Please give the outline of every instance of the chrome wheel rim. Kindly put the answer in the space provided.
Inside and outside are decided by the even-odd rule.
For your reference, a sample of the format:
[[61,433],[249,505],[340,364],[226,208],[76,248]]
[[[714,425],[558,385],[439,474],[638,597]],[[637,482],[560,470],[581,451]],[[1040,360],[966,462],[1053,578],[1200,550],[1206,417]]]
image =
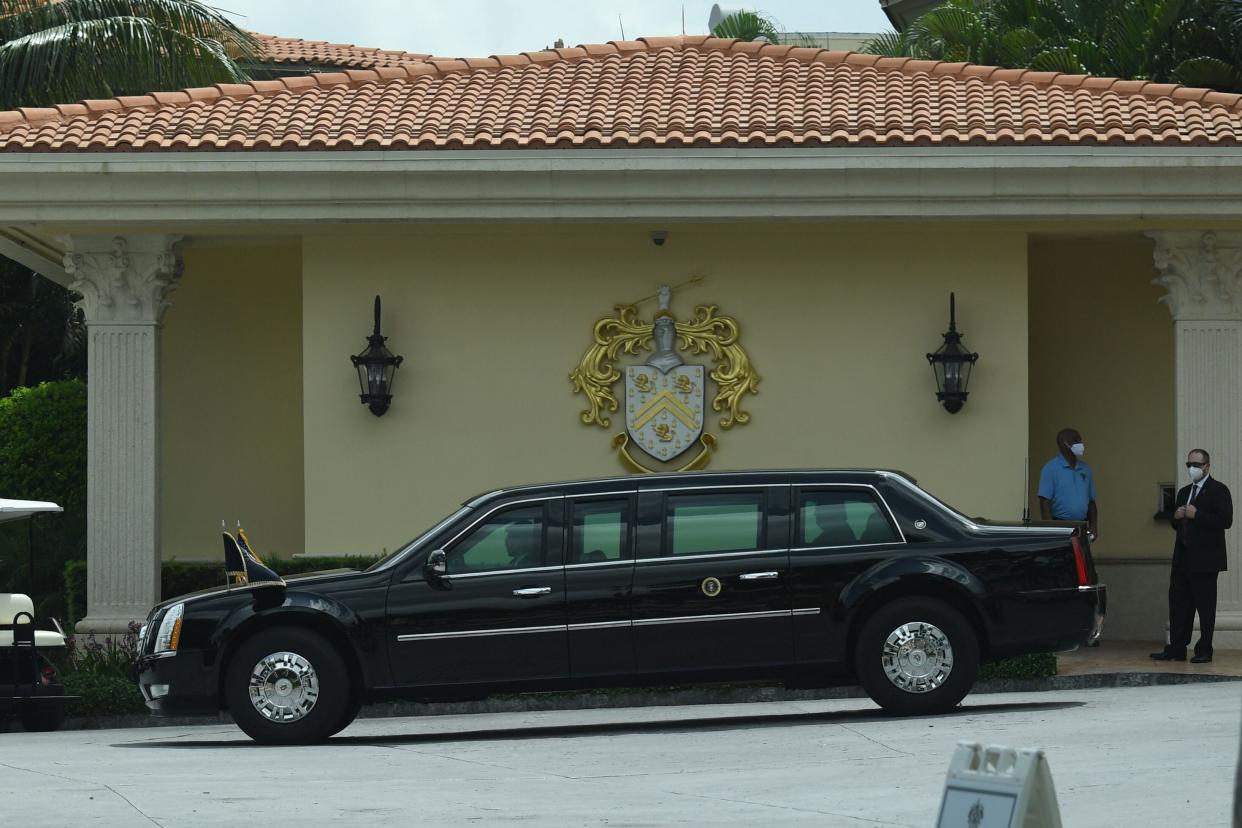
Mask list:
[[285,651],[273,653],[261,659],[253,668],[249,683],[249,696],[254,709],[266,719],[276,722],[287,723],[298,721],[310,713],[317,701],[319,694],[319,681],[316,671],[307,659],[295,653]]
[[887,637],[882,648],[882,663],[885,674],[893,685],[906,692],[917,694],[929,693],[942,686],[951,674],[954,661],[952,647],[947,635],[935,625],[924,621],[916,621],[904,624],[892,631]]

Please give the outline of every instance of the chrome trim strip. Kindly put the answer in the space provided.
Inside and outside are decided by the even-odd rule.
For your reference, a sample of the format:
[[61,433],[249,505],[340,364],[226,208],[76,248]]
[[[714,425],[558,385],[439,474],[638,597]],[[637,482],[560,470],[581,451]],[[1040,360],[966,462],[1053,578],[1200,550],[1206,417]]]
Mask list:
[[622,621],[590,622],[586,623],[572,624],[568,625],[568,631],[581,631],[601,629],[622,628],[628,628],[633,625],[629,619]]
[[739,580],[744,581],[750,581],[779,578],[781,572],[773,570],[768,571],[744,573],[739,576]]
[[1081,585],[1077,587],[1077,592],[1096,592],[1107,587],[1105,584],[1097,584],[1095,585]]
[[649,488],[643,488],[639,490],[640,493],[655,492],[686,491],[695,491],[707,489],[717,490],[722,489],[746,489],[761,490],[791,485],[787,482],[778,482],[774,483],[760,483],[686,486],[673,486]]
[[563,567],[566,569],[600,568],[634,564],[634,559],[623,559],[625,560],[587,563],[568,564]]
[[397,635],[397,642],[407,642],[421,640],[444,639],[507,635],[531,634],[553,632],[563,632],[567,629],[565,625],[544,626],[457,631],[441,633],[407,634]]
[[633,626],[646,626],[679,623],[695,623],[715,621],[723,621],[779,617],[787,617],[791,615],[791,610],[781,610],[777,611],[767,611],[736,613],[708,614],[704,615],[641,619],[633,620]]
[[750,555],[765,555],[781,553],[787,553],[789,549],[779,549],[754,550],[735,552],[673,555],[638,559],[636,564],[658,563],[731,557]]
[[798,547],[791,550],[792,553],[815,551],[826,551],[846,549],[866,549],[879,546],[888,546],[901,545],[902,541],[893,541],[882,543],[854,544],[850,544],[827,546],[818,546]]
[[821,608],[817,607],[811,607],[807,608],[796,608],[791,611],[791,615],[796,616],[802,616],[817,615],[821,613]]
[[446,581],[461,580],[501,574],[508,574],[510,575],[518,573],[527,574],[560,571],[563,567],[559,565],[551,566],[527,568],[517,568],[469,573],[450,574],[441,576],[441,580]]

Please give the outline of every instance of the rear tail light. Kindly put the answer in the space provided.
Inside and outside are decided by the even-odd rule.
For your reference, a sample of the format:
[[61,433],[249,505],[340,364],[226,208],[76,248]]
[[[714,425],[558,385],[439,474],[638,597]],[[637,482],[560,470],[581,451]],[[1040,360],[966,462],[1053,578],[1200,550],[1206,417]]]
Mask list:
[[41,672],[42,684],[49,685],[55,682],[56,676],[56,670],[49,664],[45,664],[42,668]]
[[1079,586],[1089,586],[1090,584],[1086,561],[1086,557],[1083,549],[1080,537],[1074,534],[1071,539],[1077,572]]

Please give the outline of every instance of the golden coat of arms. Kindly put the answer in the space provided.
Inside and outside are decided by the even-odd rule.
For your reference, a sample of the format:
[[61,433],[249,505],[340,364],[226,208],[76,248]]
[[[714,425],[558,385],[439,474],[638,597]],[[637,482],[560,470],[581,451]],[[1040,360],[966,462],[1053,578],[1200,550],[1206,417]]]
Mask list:
[[[570,376],[575,393],[584,393],[590,406],[579,414],[582,423],[608,429],[612,423],[608,415],[621,406],[613,387],[624,378],[625,430],[617,434],[611,442],[625,468],[634,472],[704,469],[718,443],[715,436],[705,431],[709,378],[717,387],[710,404],[711,411],[724,412],[718,423],[723,430],[749,422],[750,415],[741,408],[742,395],[757,393],[759,378],[739,340],[739,326],[735,319],[717,314],[716,305],[697,305],[692,318],[679,322],[669,308],[673,289],[663,285],[658,291],[659,307],[651,323],[639,319],[637,305],[617,305],[616,316],[601,318],[594,326],[594,341]],[[624,374],[617,363],[629,356],[637,359],[650,350],[647,361],[624,366]],[[691,357],[710,355],[713,365],[687,363],[682,354]],[[646,465],[654,460],[662,465],[655,468]],[[693,456],[686,460],[682,456],[694,450]],[[644,456],[636,458],[633,447]]]

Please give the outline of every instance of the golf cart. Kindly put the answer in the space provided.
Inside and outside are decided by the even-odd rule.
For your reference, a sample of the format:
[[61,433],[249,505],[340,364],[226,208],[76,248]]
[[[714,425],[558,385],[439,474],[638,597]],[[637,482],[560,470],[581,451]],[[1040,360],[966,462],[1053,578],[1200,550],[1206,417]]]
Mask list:
[[[55,668],[46,656],[65,651],[66,639],[58,624],[55,631],[36,629],[33,602],[29,595],[17,593],[0,593],[0,712],[8,710],[15,711],[26,731],[49,731],[57,729],[63,722],[66,704],[78,699],[66,695]],[[24,519],[32,522],[27,538],[31,575],[34,563],[33,540],[33,516],[37,514],[61,512],[62,508],[54,503],[0,499],[0,523]]]

